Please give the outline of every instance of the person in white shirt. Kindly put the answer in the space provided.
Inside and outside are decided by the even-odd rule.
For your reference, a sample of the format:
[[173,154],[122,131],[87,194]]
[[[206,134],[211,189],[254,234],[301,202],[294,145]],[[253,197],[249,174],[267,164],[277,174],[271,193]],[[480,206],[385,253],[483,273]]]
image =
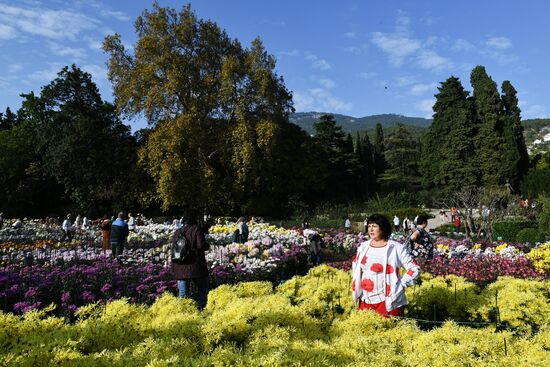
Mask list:
[[67,239],[70,241],[68,242],[72,241],[72,232],[73,228],[70,214],[68,214],[62,225],[63,236],[61,240],[61,241],[65,241]]
[[89,223],[89,221],[87,217],[85,215],[82,221],[82,230],[84,230],[88,229]]
[[134,218],[132,213],[129,213],[128,216],[128,222],[127,220],[128,230],[131,231],[135,231],[136,223],[136,219]]
[[351,220],[348,218],[350,217],[346,218],[344,225],[346,230],[350,230],[352,225],[351,224]]
[[[372,310],[384,316],[402,316],[404,307],[407,303],[405,292],[405,287],[412,286],[419,275],[420,268],[407,247],[400,243],[390,239],[391,231],[391,224],[385,216],[378,214],[373,214],[368,219],[368,233],[371,240],[363,242],[358,248],[356,255],[352,263],[352,283],[351,288],[354,301],[360,310]],[[406,270],[402,276],[400,271],[402,267]]]
[[396,232],[399,231],[400,227],[400,220],[398,216],[396,214],[393,219],[394,229]]

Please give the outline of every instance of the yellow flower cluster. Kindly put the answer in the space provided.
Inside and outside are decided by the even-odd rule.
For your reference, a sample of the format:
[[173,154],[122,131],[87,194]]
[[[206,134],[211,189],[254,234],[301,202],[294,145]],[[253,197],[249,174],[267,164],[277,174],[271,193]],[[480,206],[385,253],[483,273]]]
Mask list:
[[454,303],[454,286],[473,299],[457,300],[461,305],[448,312],[450,317],[461,312],[460,307],[473,303],[467,311],[482,320],[491,311],[489,298],[497,289],[501,319],[514,327],[521,328],[533,321],[540,324],[536,332],[525,334],[510,330],[496,332],[494,325],[480,329],[460,326],[450,321],[429,331],[423,330],[413,321],[398,321],[381,317],[374,313],[354,310],[349,292],[350,274],[321,265],[311,270],[307,276],[294,278],[273,290],[272,283],[254,282],[220,286],[210,293],[208,305],[203,313],[198,312],[193,301],[165,294],[150,307],[130,304],[123,299],[112,302],[106,306],[90,305],[79,310],[76,323],[66,324],[63,319],[49,316],[51,309],[30,312],[21,317],[0,312],[0,366],[38,365],[87,366],[290,366],[386,366],[478,366],[483,365],[506,366],[544,366],[550,359],[550,336],[547,282],[503,278],[490,286],[487,294],[460,278],[438,278],[424,277],[422,284],[408,294],[412,311],[433,302]]
[[479,243],[477,243],[471,248],[474,250],[480,250],[482,247],[483,246]]
[[507,242],[502,244],[497,246],[496,245],[495,252],[497,255],[501,253],[501,251],[507,248],[508,246]]
[[532,261],[535,268],[540,272],[544,274],[550,274],[550,243],[544,243],[544,244],[528,253],[526,256]]
[[437,243],[436,248],[443,251],[447,251],[449,250],[449,246],[447,245],[442,244],[438,244]]

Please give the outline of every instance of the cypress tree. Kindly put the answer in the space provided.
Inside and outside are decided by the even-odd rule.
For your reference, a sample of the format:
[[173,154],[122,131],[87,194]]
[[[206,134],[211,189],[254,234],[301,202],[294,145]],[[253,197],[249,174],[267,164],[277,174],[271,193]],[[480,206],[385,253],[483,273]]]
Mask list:
[[404,188],[413,189],[417,188],[420,178],[418,173],[419,147],[417,140],[411,134],[402,124],[398,124],[396,129],[385,139],[384,144],[386,148],[385,155],[387,166],[382,178],[382,181],[394,188]]
[[473,88],[473,97],[475,108],[475,114],[478,131],[474,144],[481,175],[481,185],[497,185],[502,184],[510,177],[504,177],[507,173],[503,172],[502,147],[504,143],[502,116],[503,110],[496,83],[487,74],[484,66],[477,66],[472,70],[471,77],[471,84]]
[[374,140],[373,151],[374,175],[378,178],[382,175],[385,169],[386,165],[384,154],[385,150],[384,139],[384,134],[382,126],[380,123],[377,123],[375,129],[375,135]]
[[365,194],[369,194],[375,191],[376,185],[376,177],[374,172],[374,168],[373,147],[370,141],[368,134],[365,133],[361,144],[362,148],[362,160],[365,174],[366,178],[366,183]]
[[476,133],[471,100],[467,100],[468,94],[464,89],[459,79],[455,77],[450,77],[438,87],[439,92],[436,96],[436,102],[434,106],[434,138],[424,152],[433,152],[433,164],[437,171],[433,172],[434,183],[447,191],[455,191],[464,186],[476,185],[478,181],[478,171],[476,165],[474,151],[474,138]]
[[523,127],[521,124],[520,108],[518,106],[517,92],[511,83],[507,80],[502,83],[502,102],[504,109],[504,114],[503,119],[505,143],[503,154],[503,169],[506,173],[505,178],[509,180],[513,187],[517,188],[519,184],[527,172],[529,165],[529,158],[523,134]]

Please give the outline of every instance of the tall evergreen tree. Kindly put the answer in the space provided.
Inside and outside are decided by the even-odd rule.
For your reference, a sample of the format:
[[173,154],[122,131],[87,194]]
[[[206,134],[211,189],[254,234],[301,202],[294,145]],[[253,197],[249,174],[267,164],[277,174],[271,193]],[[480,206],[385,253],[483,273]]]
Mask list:
[[505,177],[506,172],[503,171],[502,148],[504,141],[502,114],[503,109],[496,83],[487,74],[484,66],[476,66],[471,73],[471,84],[473,88],[473,97],[475,109],[477,128],[477,134],[475,140],[475,149],[481,175],[481,185],[497,185],[502,184],[509,178]]
[[523,127],[521,123],[520,109],[518,103],[517,92],[511,83],[507,80],[502,83],[502,101],[504,109],[503,123],[504,131],[505,145],[503,151],[503,169],[505,173],[505,178],[510,181],[513,187],[517,188],[524,177],[527,173],[529,165],[529,158],[523,134]]
[[420,176],[418,170],[418,164],[420,153],[418,142],[402,124],[398,124],[396,128],[384,141],[385,149],[385,156],[387,167],[381,178],[385,185],[393,189],[398,190],[402,189],[411,190],[418,188],[420,181]]
[[366,182],[366,186],[365,193],[368,195],[373,193],[376,187],[376,177],[374,173],[373,147],[370,141],[368,134],[365,133],[361,144],[363,152],[362,153],[362,161],[363,169],[367,178]]
[[467,100],[468,94],[464,89],[459,79],[455,77],[450,77],[438,87],[439,93],[435,95],[436,101],[434,105],[434,119],[424,142],[421,163],[424,185],[437,187],[446,191],[457,191],[462,187],[478,184],[478,171],[476,165],[473,141],[476,133],[472,106],[471,101]]
[[382,126],[380,123],[376,123],[375,132],[373,148],[373,152],[374,174],[378,179],[383,173],[385,169],[386,165],[384,154],[385,150],[384,139],[384,134]]
[[14,126],[15,126],[18,120],[17,115],[11,111],[12,110],[8,107],[7,106],[5,113],[0,113],[0,131],[2,130],[6,130],[10,129]]

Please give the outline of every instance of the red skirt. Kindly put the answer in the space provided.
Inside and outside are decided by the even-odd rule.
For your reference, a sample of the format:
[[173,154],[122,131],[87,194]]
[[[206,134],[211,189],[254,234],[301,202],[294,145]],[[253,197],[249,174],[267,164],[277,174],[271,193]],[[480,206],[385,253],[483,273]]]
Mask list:
[[361,310],[373,310],[378,313],[386,317],[391,316],[403,316],[404,306],[400,307],[399,307],[388,312],[385,305],[385,301],[377,304],[370,304],[366,303],[362,300],[360,300],[359,303],[358,309]]

